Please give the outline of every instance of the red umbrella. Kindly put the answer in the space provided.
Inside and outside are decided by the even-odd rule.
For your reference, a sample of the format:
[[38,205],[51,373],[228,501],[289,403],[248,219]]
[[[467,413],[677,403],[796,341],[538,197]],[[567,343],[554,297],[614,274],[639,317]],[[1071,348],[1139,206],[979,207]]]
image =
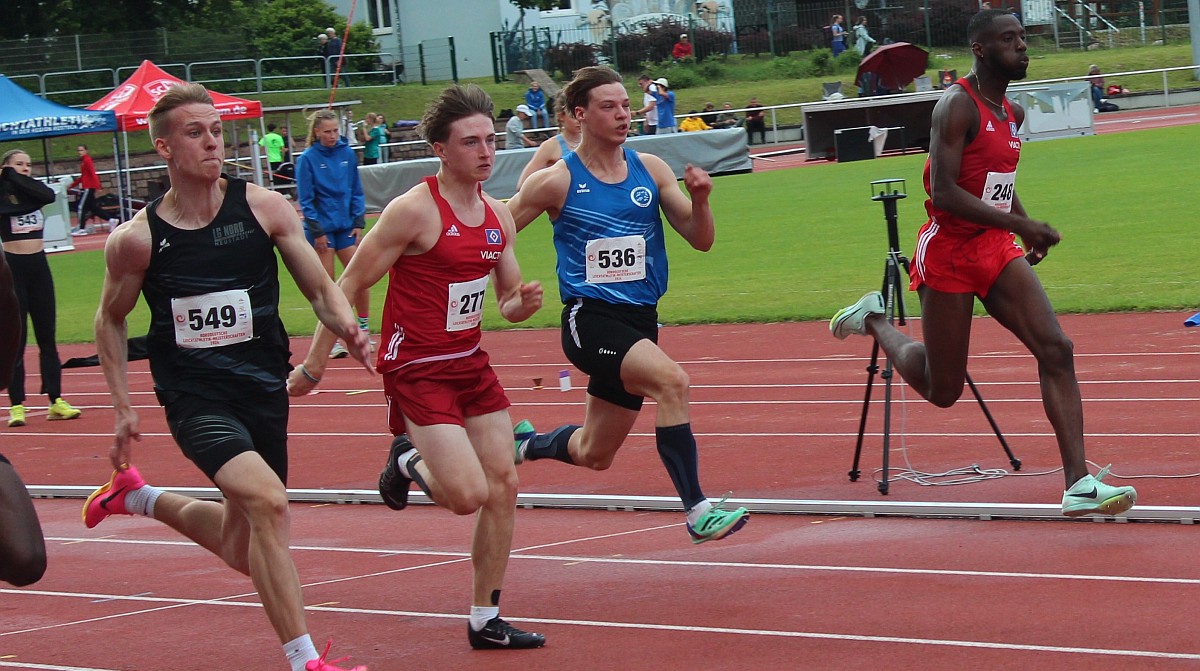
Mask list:
[[864,73],[873,73],[880,86],[892,90],[901,90],[917,77],[925,74],[928,64],[928,52],[917,46],[903,41],[877,47],[862,60],[857,72],[855,84],[861,86]]

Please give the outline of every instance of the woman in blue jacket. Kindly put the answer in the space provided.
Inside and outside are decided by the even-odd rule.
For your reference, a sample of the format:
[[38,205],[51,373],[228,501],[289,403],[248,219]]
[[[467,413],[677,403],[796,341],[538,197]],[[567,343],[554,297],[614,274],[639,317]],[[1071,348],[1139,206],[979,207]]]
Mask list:
[[[365,226],[365,202],[355,153],[341,134],[341,124],[336,111],[320,110],[310,118],[307,148],[296,162],[295,170],[298,193],[306,236],[315,249],[330,277],[334,278],[334,255],[338,257],[344,267],[349,264]],[[360,326],[363,330],[369,330],[369,289],[363,289],[354,299]],[[332,350],[330,358],[342,358],[349,354],[339,341]]]

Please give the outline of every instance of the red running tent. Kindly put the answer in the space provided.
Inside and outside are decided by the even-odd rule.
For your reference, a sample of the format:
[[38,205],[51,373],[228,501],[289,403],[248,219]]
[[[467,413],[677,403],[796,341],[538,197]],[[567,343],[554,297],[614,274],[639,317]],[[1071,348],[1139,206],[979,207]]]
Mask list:
[[[135,72],[114,90],[86,108],[90,110],[110,110],[116,113],[120,131],[136,131],[146,129],[148,125],[148,113],[155,103],[170,87],[183,82],[146,59]],[[238,119],[259,118],[263,115],[261,102],[239,98],[209,90],[223,121]]]

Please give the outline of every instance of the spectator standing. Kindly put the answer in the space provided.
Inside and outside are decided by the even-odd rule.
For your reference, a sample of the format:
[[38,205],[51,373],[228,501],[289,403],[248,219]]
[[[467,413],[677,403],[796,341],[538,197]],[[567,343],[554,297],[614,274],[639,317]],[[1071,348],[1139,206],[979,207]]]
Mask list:
[[47,420],[66,420],[78,418],[82,413],[61,398],[61,364],[56,346],[56,302],[53,278],[44,251],[44,218],[40,208],[55,202],[55,194],[51,189],[32,177],[32,164],[27,152],[16,149],[4,154],[0,176],[0,236],[19,308],[14,323],[19,324],[19,337],[11,375],[1,380],[8,388],[11,403],[8,424],[9,428],[26,425],[24,352],[28,335],[28,323],[32,320],[34,335],[38,345],[42,393],[46,394],[49,401]]
[[[309,146],[301,155],[296,166],[297,195],[304,221],[305,234],[330,278],[334,278],[334,257],[341,261],[343,269],[350,263],[365,227],[365,202],[355,153],[340,134],[340,126],[336,112],[327,109],[316,112],[310,121]],[[355,298],[359,327],[364,331],[369,331],[369,290],[362,290]],[[332,358],[343,358],[350,354],[340,342],[333,347]]]
[[681,34],[678,41],[674,45],[672,52],[673,59],[677,61],[693,60],[693,47],[687,34]]
[[669,84],[667,78],[660,78],[653,81],[655,86],[653,92],[658,113],[658,125],[655,134],[668,134],[677,132],[675,113],[676,97],[673,91],[669,91]]
[[377,113],[370,112],[366,115],[363,130],[365,139],[363,153],[364,165],[373,165],[380,163],[380,143],[387,141],[387,133]]
[[287,125],[285,125],[279,129],[279,133],[283,142],[282,150],[282,162],[291,162],[293,159],[293,148],[289,130]]
[[846,49],[845,38],[845,29],[842,24],[843,16],[834,14],[830,28],[832,53],[835,58]]
[[514,115],[505,123],[505,149],[514,149],[528,147],[532,147],[536,145],[534,141],[524,135],[525,129],[524,122],[531,117],[531,111],[526,105],[522,104],[517,106]]
[[533,81],[524,96],[526,106],[530,109],[532,120],[533,128],[546,128],[550,127],[550,122],[546,105],[546,100],[544,92],[540,88],[539,82]]
[[69,184],[68,191],[78,186],[82,189],[76,204],[78,223],[78,228],[72,231],[73,236],[88,235],[88,222],[94,217],[107,221],[108,216],[100,207],[97,201],[98,192],[102,187],[92,158],[86,145],[79,145],[76,150],[80,157],[80,175]]
[[632,113],[636,116],[640,116],[644,117],[643,126],[643,135],[655,135],[657,130],[658,115],[656,99],[651,90],[656,86],[646,74],[642,74],[639,78],[638,83],[643,92],[643,106],[639,109]]
[[765,114],[762,108],[756,97],[752,97],[746,106],[747,110],[745,114],[745,127],[749,144],[754,145],[753,138],[754,133],[759,133],[762,144],[766,144],[765,133]]
[[259,141],[259,145],[263,147],[266,152],[269,166],[273,178],[283,161],[284,137],[275,132],[277,127],[274,123],[267,125],[267,132]]
[[[343,42],[332,27],[325,28],[325,34],[327,38],[327,56],[330,58],[328,71],[332,74],[339,71],[339,66],[345,69],[345,64],[342,60]],[[343,74],[339,77],[342,85],[349,86],[349,80],[347,75]]]
[[876,40],[869,35],[867,24],[868,18],[864,14],[859,20],[854,27],[854,47],[860,57],[864,57],[870,50],[872,45],[876,44]]
[[[7,458],[0,454],[0,530],[0,579],[18,587],[31,585],[41,579],[46,569],[47,561],[44,536],[31,498],[25,485]],[[12,373],[12,363],[17,360],[18,326],[18,301],[13,288],[13,279],[3,255],[0,255],[0,387],[5,386]],[[36,202],[18,208],[10,200],[0,201],[0,208],[9,213],[5,217],[22,215],[17,213],[29,207],[38,207]]]

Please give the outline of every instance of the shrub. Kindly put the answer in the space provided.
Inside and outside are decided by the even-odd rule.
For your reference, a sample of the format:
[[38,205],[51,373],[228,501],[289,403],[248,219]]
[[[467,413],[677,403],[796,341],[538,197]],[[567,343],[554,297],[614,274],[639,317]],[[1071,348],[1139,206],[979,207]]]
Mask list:
[[562,43],[548,48],[545,53],[545,59],[551,74],[555,71],[562,72],[562,79],[570,79],[576,70],[597,64],[597,56],[598,46],[576,41],[575,43]]

